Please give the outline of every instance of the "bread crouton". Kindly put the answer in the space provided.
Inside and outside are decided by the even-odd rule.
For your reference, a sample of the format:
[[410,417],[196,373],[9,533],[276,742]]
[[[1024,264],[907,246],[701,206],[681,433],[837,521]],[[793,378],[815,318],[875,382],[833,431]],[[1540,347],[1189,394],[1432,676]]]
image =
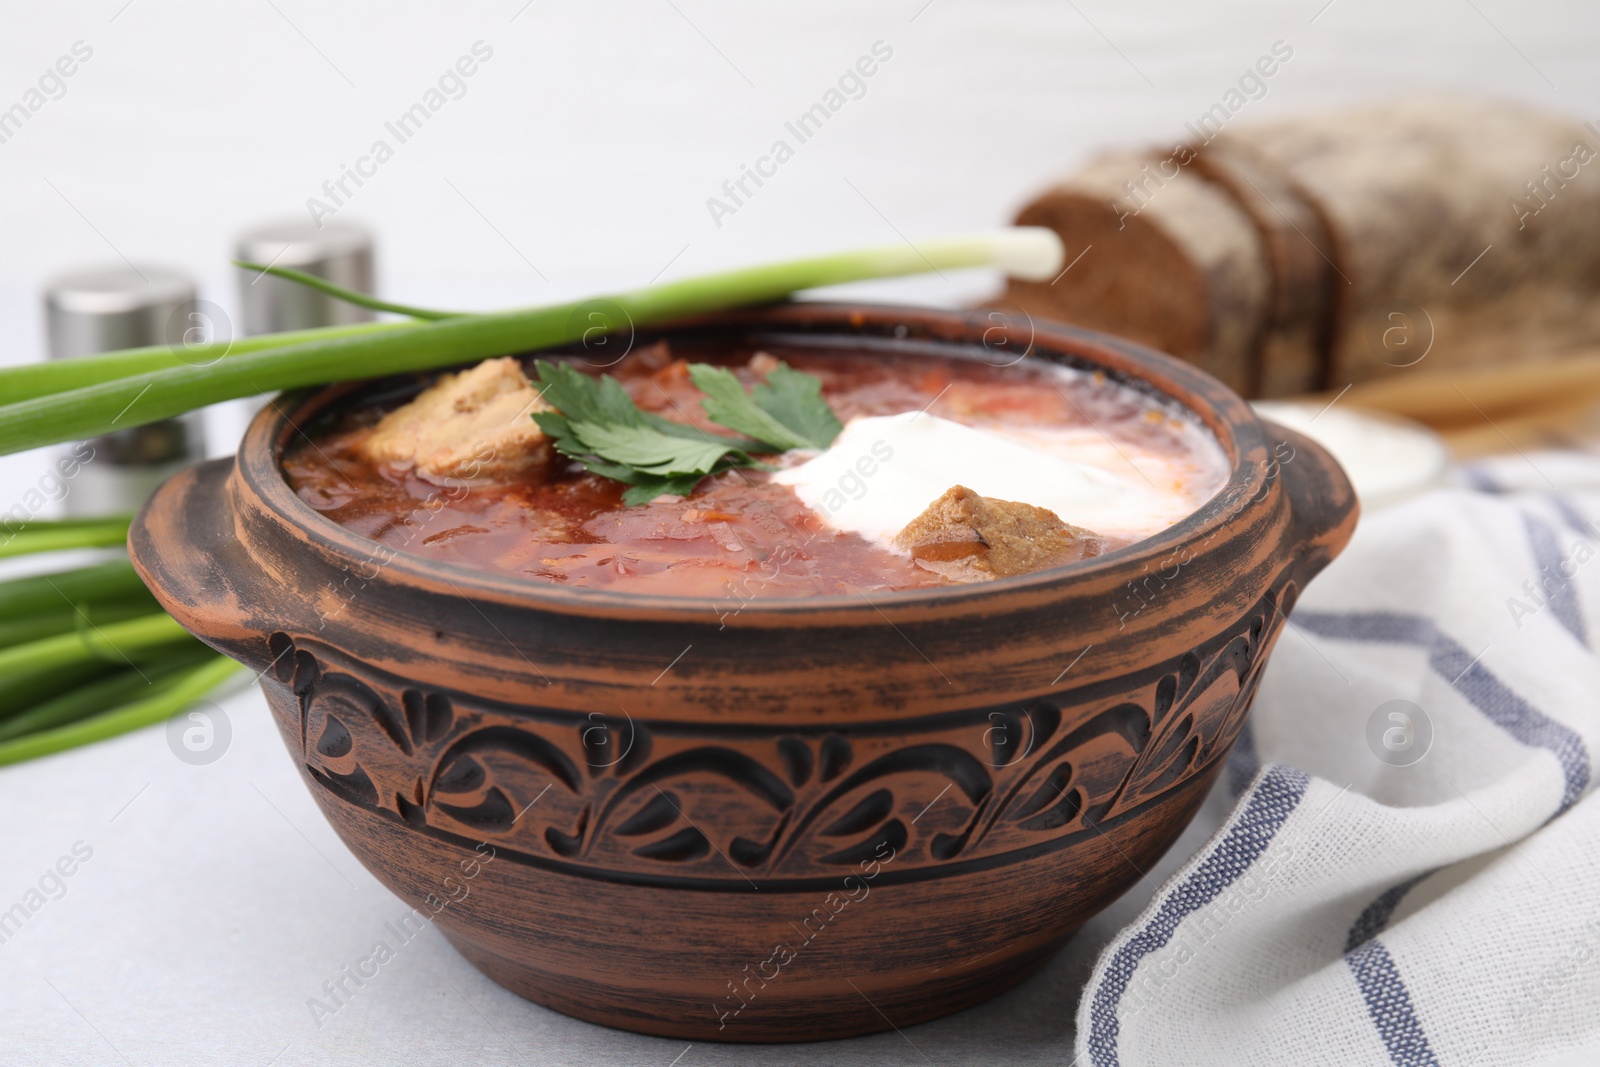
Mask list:
[[1028,573],[1101,553],[1105,543],[1091,531],[1065,523],[1052,511],[1027,504],[986,497],[958,484],[949,489],[896,535],[895,544],[909,552],[919,566],[955,582],[973,582]]
[[522,474],[549,463],[552,445],[531,417],[533,412],[554,410],[528,380],[515,359],[505,357],[485,361],[466,371],[444,376],[409,403],[385,415],[362,446],[367,456],[376,462],[414,468],[423,477],[494,481]]

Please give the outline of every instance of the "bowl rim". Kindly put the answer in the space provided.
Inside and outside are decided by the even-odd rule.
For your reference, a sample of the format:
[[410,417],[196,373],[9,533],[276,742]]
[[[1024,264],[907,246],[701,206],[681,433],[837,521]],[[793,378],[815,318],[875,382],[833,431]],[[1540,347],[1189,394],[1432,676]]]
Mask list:
[[570,615],[652,617],[704,623],[708,613],[730,615],[741,625],[781,624],[790,617],[825,612],[846,622],[890,621],[885,609],[969,607],[1001,597],[1051,592],[1171,555],[1176,548],[1213,536],[1245,510],[1233,500],[1259,501],[1268,487],[1266,428],[1247,402],[1215,378],[1194,365],[1123,338],[1059,322],[1035,320],[1024,312],[1021,324],[1008,310],[1000,324],[987,317],[996,309],[955,310],[877,303],[795,301],[707,315],[639,329],[645,339],[699,332],[772,333],[790,340],[847,335],[866,347],[892,348],[919,341],[957,350],[984,347],[975,340],[1000,332],[1008,343],[1026,344],[1023,356],[1103,370],[1120,383],[1185,410],[1220,445],[1230,469],[1220,489],[1189,514],[1156,534],[1105,554],[1026,574],[979,583],[868,593],[747,599],[733,612],[720,611],[730,598],[578,589],[423,557],[356,533],[308,505],[291,488],[281,466],[283,447],[302,425],[358,389],[369,388],[383,379],[344,382],[287,393],[263,406],[249,424],[237,454],[235,473],[276,520],[304,532],[308,541],[331,556],[361,561],[387,557],[381,566],[420,585],[433,586],[456,595]]

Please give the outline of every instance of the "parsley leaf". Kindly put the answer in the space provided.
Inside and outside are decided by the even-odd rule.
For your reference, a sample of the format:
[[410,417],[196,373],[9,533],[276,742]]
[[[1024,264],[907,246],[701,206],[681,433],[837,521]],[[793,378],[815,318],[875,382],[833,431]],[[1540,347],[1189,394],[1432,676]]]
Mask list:
[[764,382],[756,384],[750,394],[757,405],[808,441],[811,448],[827,449],[842,431],[842,423],[821,394],[821,381],[812,375],[793,369],[781,361],[766,377]]
[[690,366],[690,374],[694,383],[707,397],[701,404],[713,421],[747,434],[780,451],[810,446],[808,441],[776,419],[772,414],[758,406],[746,392],[736,376],[727,369],[703,364]]
[[[597,378],[581,373],[569,365],[537,361],[536,366],[539,388],[545,400],[554,406],[563,422],[559,429],[564,431],[566,421],[599,425],[615,425],[652,428],[666,434],[698,441],[711,441],[729,448],[747,452],[760,447],[761,442],[742,438],[730,438],[708,433],[696,427],[672,421],[656,414],[640,410],[618,381],[606,374]],[[546,433],[559,438],[561,432],[552,433],[542,420],[556,414],[546,412],[533,415]]]
[[583,422],[569,422],[570,431],[596,455],[606,460],[652,474],[667,476],[710,473],[724,456],[734,453],[738,458],[749,459],[746,454],[720,443],[665,433],[653,427]]
[[685,497],[690,496],[701,477],[692,475],[673,478],[644,478],[632,484],[624,491],[622,499],[624,504],[630,506],[645,504],[659,496],[669,494]]
[[702,405],[713,421],[748,435],[780,451],[799,448],[827,449],[843,426],[821,395],[821,383],[814,377],[780,363],[747,394],[736,376],[727,369],[703,364],[688,367],[693,383],[707,395]]
[[627,505],[641,504],[665,493],[688,496],[702,477],[738,466],[758,466],[745,447],[760,447],[758,442],[722,437],[642,411],[614,378],[588,376],[567,365],[538,361],[535,367],[543,397],[558,410],[533,413],[533,418],[560,453],[581,463],[592,473],[629,485],[622,498]]
[[690,365],[691,380],[708,396],[702,405],[714,421],[749,436],[725,437],[640,409],[617,380],[609,376],[591,377],[566,364],[538,361],[535,365],[540,393],[557,410],[532,413],[532,417],[560,453],[581,463],[590,472],[628,485],[622,499],[627,505],[643,504],[663,494],[689,495],[703,477],[736,468],[764,468],[751,453],[828,446],[841,429],[840,423],[820,394],[818,380],[781,364],[747,395],[735,375],[724,369],[701,364]]

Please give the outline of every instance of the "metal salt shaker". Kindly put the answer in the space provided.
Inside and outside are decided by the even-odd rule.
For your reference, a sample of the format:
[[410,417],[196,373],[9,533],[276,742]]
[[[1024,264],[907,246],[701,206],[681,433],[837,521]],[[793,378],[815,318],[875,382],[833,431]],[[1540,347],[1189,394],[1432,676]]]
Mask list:
[[[294,269],[322,278],[341,287],[365,293],[374,292],[373,239],[365,229],[346,223],[324,222],[320,227],[310,222],[291,222],[264,225],[241,234],[235,243],[236,260]],[[238,275],[241,299],[243,333],[252,335],[365,322],[375,319],[372,311],[357,307],[288,280],[241,268]]]
[[[44,293],[48,354],[51,359],[66,359],[125,348],[161,345],[181,346],[207,328],[193,282],[180,272],[159,268],[128,265],[78,270],[53,279]],[[179,470],[204,458],[204,421],[198,412],[117,431],[79,444],[72,449],[72,476],[66,480],[65,510],[72,518],[134,512],[160,483]],[[137,410],[130,410],[129,422],[137,418]]]

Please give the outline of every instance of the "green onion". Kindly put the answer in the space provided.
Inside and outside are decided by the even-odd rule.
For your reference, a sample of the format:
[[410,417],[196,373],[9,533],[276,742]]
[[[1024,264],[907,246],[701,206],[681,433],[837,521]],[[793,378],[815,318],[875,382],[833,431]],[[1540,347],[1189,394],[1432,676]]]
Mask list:
[[81,568],[0,581],[0,617],[15,618],[63,606],[100,600],[115,600],[149,594],[129,562],[124,559]]
[[354,305],[371,310],[401,314],[419,320],[437,320],[462,316],[466,313],[427,309],[382,300],[367,294],[341,287],[318,276],[293,269],[236,260],[234,266],[284,278]]
[[415,323],[380,322],[292,331],[182,346],[162,345],[81,356],[73,359],[31,363],[0,369],[0,396],[4,396],[7,405],[154,371],[198,366],[219,361],[222,357],[281,347],[303,341],[388,332],[413,328]]
[[126,518],[131,519],[131,514],[126,516],[112,515],[78,518],[30,519],[20,521],[0,517],[0,533],[8,537],[30,530],[62,530],[96,526]]
[[62,688],[61,677],[91,677],[122,666],[145,661],[175,645],[196,645],[200,644],[171,617],[160,613],[103,625],[86,625],[71,633],[43,638],[0,650],[0,715],[20,711]]
[[77,548],[90,548],[120,546],[125,544],[131,520],[131,515],[95,521],[69,520],[57,522],[47,521],[32,521],[4,540],[0,540],[0,558],[40,552]]
[[88,623],[99,625],[157,613],[162,610],[158,602],[146,592],[142,597],[132,596],[125,600],[111,600],[99,598],[90,603],[44,612],[33,613],[17,618],[7,618],[0,622],[0,649],[11,646],[77,630]]
[[64,725],[158,692],[157,685],[183,669],[191,667],[206,659],[215,658],[215,653],[202,647],[197,649],[184,648],[165,659],[150,663],[138,671],[128,669],[88,682],[0,721],[0,742],[28,734]]
[[107,660],[113,662],[134,662],[133,657],[172,642],[193,639],[181,625],[163,612],[99,626],[88,624],[74,632],[27,643],[0,650],[0,675],[22,670],[58,669],[93,660]]
[[[165,614],[125,558],[96,565],[0,581],[0,763],[9,763],[114,735],[161,718],[160,710],[171,707],[176,685],[184,683],[178,707],[209,689],[209,679],[232,671],[236,665],[212,652]],[[125,535],[127,518],[103,520],[60,520],[31,523],[8,543],[54,548],[67,547],[68,538],[53,536],[87,530],[119,529]],[[212,664],[207,672],[195,673],[203,663]]]
[[203,697],[240,668],[233,660],[217,656],[156,684],[149,696],[83,720],[0,743],[0,765],[15,763],[116,736],[134,729],[164,721],[191,703]]
[[0,677],[0,722],[13,715],[24,712],[37,704],[60,694],[67,685],[87,682],[112,674],[118,666],[108,661],[95,661],[76,666],[70,671],[71,683],[64,683],[61,673],[53,671],[19,673]]
[[[215,402],[291,388],[440,367],[578,340],[594,329],[585,311],[596,308],[595,300],[579,300],[547,307],[453,317],[385,330],[313,331],[271,347],[235,346],[222,359],[197,367],[193,350],[173,354],[166,366],[147,366],[109,381],[86,384],[75,374],[52,379],[47,370],[73,368],[74,361],[60,361],[29,376],[34,398],[0,405],[0,454],[97,435],[174,416]],[[799,290],[870,279],[1000,263],[1030,277],[1046,276],[1060,264],[1060,241],[1047,231],[1029,229],[856,251],[730,271],[619,293],[604,299],[636,328],[726,308],[771,302]],[[0,373],[0,395],[17,396],[6,371]]]

